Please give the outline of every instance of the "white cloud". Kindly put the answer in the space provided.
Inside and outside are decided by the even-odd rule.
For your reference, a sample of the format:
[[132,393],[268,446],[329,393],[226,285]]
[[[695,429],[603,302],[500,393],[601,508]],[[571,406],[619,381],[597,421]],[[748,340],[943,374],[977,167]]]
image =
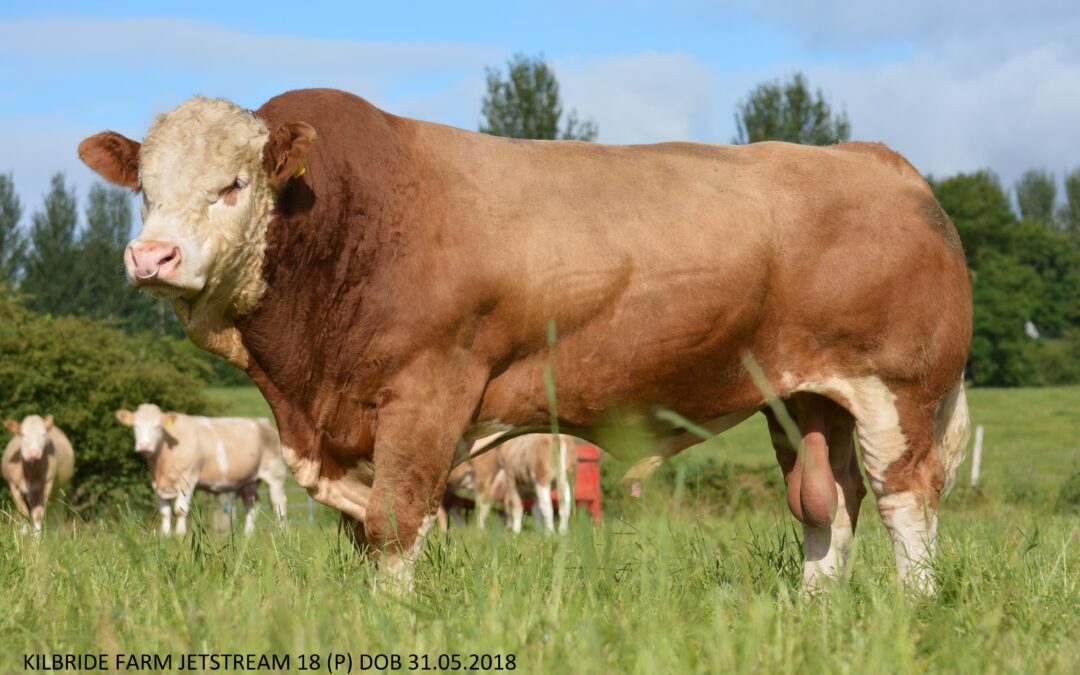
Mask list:
[[[925,1],[868,10],[853,0],[830,0],[811,9],[793,0],[768,0],[758,12],[808,40],[804,57],[790,62],[765,64],[755,69],[723,69],[692,53],[647,51],[578,58],[552,56],[566,107],[597,121],[602,142],[630,143],[688,140],[728,143],[734,134],[733,108],[756,83],[801,70],[850,114],[856,138],[885,141],[909,157],[921,171],[942,175],[991,167],[1010,185],[1025,168],[1044,167],[1059,173],[1080,164],[1080,16],[1071,3],[1048,2],[1040,9],[1004,3],[950,5]],[[15,59],[17,77],[46,76],[69,88],[47,114],[19,112],[40,87],[0,91],[0,131],[9,142],[0,160],[0,172],[14,170],[18,189],[28,207],[38,204],[54,170],[66,170],[84,191],[92,176],[74,156],[80,138],[108,126],[139,137],[154,113],[168,109],[194,92],[227,96],[252,107],[279,92],[299,86],[334,86],[354,91],[391,112],[475,129],[478,124],[484,67],[505,62],[507,50],[478,44],[384,44],[247,34],[208,24],[166,20],[107,21],[28,20],[0,22],[0,60]],[[885,59],[859,57],[859,50],[892,41],[902,46]],[[827,45],[831,55],[824,59],[814,45]]]
[[701,140],[714,138],[722,116],[731,114],[715,108],[718,96],[716,75],[694,56],[681,52],[667,53],[648,52],[593,59],[583,62],[554,60],[554,67],[560,82],[565,110],[577,109],[580,117],[593,117],[598,124],[600,141],[611,143],[642,143],[669,140]]
[[1060,46],[1051,44],[1016,53],[973,70],[969,65],[926,54],[904,63],[868,68],[825,67],[807,71],[812,81],[831,93],[833,102],[845,104],[853,124],[853,136],[863,139],[882,140],[909,157],[921,171],[940,176],[987,167],[998,171],[1007,187],[1027,168],[1045,167],[1057,172],[1080,165],[1080,61]]

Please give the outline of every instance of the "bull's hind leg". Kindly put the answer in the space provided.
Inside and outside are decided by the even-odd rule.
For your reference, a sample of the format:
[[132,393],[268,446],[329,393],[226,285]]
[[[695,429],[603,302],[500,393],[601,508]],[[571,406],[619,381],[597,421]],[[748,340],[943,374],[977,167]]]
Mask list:
[[[820,588],[826,579],[834,579],[842,575],[847,563],[862,500],[866,492],[853,448],[854,419],[848,412],[829,401],[815,397],[788,407],[799,428],[805,461],[799,462],[797,451],[772,412],[766,411],[772,441],[788,488],[789,504],[793,513],[803,524],[804,560],[804,583],[807,589]],[[835,508],[824,509],[821,505],[813,506],[812,501],[832,500],[835,493]],[[813,466],[815,453],[819,462],[826,456],[829,467],[827,472]],[[809,471],[819,473],[807,482],[803,477]],[[823,481],[832,481],[832,485],[822,485]],[[818,493],[814,495],[805,494],[807,490]]]
[[[899,576],[908,587],[918,592],[933,593],[935,589],[931,566],[935,543],[938,499],[945,484],[945,468],[936,450],[943,440],[961,448],[966,441],[966,405],[961,414],[945,416],[937,425],[943,407],[918,389],[892,391],[876,378],[865,378],[852,394],[864,465],[877,499],[878,510],[892,540]],[[953,428],[962,421],[964,429]]]

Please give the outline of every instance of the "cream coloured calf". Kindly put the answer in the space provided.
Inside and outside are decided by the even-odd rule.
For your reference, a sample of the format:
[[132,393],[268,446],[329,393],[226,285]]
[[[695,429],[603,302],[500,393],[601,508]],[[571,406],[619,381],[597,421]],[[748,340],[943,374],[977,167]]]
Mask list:
[[232,492],[241,495],[246,507],[244,533],[249,536],[253,531],[257,504],[257,480],[268,484],[272,505],[280,521],[286,517],[285,474],[286,470],[282,460],[278,435],[268,420],[261,418],[217,418],[186,415],[174,412],[163,412],[154,404],[141,404],[136,411],[118,410],[116,416],[121,423],[134,429],[136,451],[147,456],[154,490],[158,497],[162,533],[168,535],[172,530],[172,514],[177,513],[176,533],[182,535],[186,532],[186,520],[194,490],[199,488],[215,493]]
[[5,448],[2,458],[2,474],[9,487],[16,507],[23,516],[32,520],[34,533],[40,534],[43,523],[46,503],[56,490],[69,483],[74,473],[74,456],[71,443],[61,429],[54,425],[53,416],[28,415],[19,423],[9,419],[4,422],[4,427],[14,435]]
[[[548,531],[554,531],[554,519],[551,492],[553,486],[557,486],[559,502],[559,532],[566,532],[573,500],[568,476],[576,466],[575,440],[567,435],[530,434],[512,439],[479,456],[473,457],[464,465],[470,468],[465,472],[454,471],[450,479],[471,481],[476,494],[478,524],[483,528],[493,504],[499,503],[510,516],[510,526],[516,534],[521,530],[524,511],[523,496],[534,496],[544,525]],[[472,448],[480,448],[497,436],[492,436],[476,442]]]

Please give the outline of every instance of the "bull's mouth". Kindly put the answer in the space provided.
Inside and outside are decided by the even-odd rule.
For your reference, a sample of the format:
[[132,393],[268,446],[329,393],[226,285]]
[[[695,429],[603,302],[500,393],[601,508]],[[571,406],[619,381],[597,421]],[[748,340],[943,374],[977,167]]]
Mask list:
[[131,285],[135,289],[142,291],[153,297],[160,299],[172,299],[189,295],[197,292],[193,289],[189,289],[182,285],[161,279],[155,276],[147,278],[136,278],[130,279]]

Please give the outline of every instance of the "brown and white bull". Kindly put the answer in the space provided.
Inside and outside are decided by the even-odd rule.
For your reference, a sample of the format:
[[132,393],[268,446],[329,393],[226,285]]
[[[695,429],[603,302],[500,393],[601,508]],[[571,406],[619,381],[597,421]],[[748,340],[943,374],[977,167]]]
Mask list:
[[[62,430],[54,424],[53,416],[28,415],[20,423],[10,419],[4,421],[4,427],[13,434],[2,455],[2,474],[9,487],[16,508],[23,517],[31,520],[34,533],[39,535],[42,530],[47,502],[53,494],[71,481],[74,471],[74,455],[71,443]],[[30,528],[24,522],[24,531]]]
[[246,511],[244,529],[245,536],[253,533],[258,503],[258,480],[267,484],[273,508],[279,520],[284,522],[287,507],[285,489],[286,470],[281,456],[278,435],[268,420],[261,418],[231,418],[194,416],[162,411],[156,404],[142,404],[133,412],[122,408],[115,413],[119,422],[134,429],[135,451],[146,456],[151,475],[152,486],[158,498],[162,534],[172,533],[172,516],[176,513],[176,534],[186,534],[186,521],[194,491],[198,488],[214,493],[235,493],[243,499]]
[[[962,378],[971,336],[971,290],[957,231],[915,168],[880,144],[850,143],[821,148],[769,142],[733,147],[682,143],[634,146],[504,139],[391,115],[346,92],[318,89],[283,93],[253,112],[223,100],[193,98],[154,121],[142,144],[110,131],[83,140],[79,156],[108,180],[142,191],[144,226],[124,253],[129,280],[154,295],[169,298],[190,339],[249,372],[275,411],[289,468],[316,499],[360,520],[353,534],[377,553],[383,572],[408,574],[455,462],[466,460],[469,441],[498,430],[514,433],[545,428],[554,411],[564,431],[590,440],[614,419],[639,423],[657,439],[656,461],[698,441],[682,419],[719,431],[767,407],[763,388],[775,392],[793,417],[795,440],[775,444],[793,513],[804,523],[807,584],[838,575],[847,556],[865,487],[850,437],[853,427],[861,440],[864,468],[893,541],[900,576],[916,588],[929,589],[938,505],[963,456],[969,425]],[[360,485],[372,486],[364,506]]]
[[[523,498],[534,498],[544,527],[549,531],[554,531],[554,507],[551,496],[552,489],[557,488],[559,503],[559,533],[567,530],[573,500],[569,477],[576,465],[575,441],[567,435],[529,434],[507,440],[493,449],[472,458],[451,472],[451,482],[459,468],[468,467],[468,477],[458,476],[458,480],[468,480],[476,494],[477,518],[480,527],[484,527],[492,506],[499,503],[510,517],[509,525],[516,534],[521,531],[524,511]],[[481,450],[500,435],[493,435],[474,444],[474,448]]]

